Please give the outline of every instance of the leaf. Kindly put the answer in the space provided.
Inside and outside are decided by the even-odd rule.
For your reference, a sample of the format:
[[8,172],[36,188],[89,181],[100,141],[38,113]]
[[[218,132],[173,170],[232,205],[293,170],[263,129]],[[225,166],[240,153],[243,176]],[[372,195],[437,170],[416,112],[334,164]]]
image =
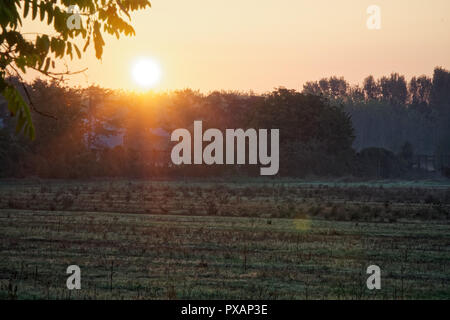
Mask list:
[[127,10],[122,4],[120,0],[118,1],[117,2],[117,3],[122,12],[124,12],[129,19],[131,19],[131,18]]
[[32,20],[34,20],[36,18],[37,14],[37,0],[33,0],[32,5]]
[[54,16],[53,11],[54,10],[48,10],[47,14],[48,14],[47,19],[47,23],[49,26],[52,22]]
[[50,48],[50,41],[48,37],[48,35],[43,35],[42,37],[45,51],[46,51],[47,53]]
[[81,53],[78,47],[76,47],[78,46],[74,44],[74,47],[76,52],[79,59],[81,59]]
[[45,62],[44,71],[45,72],[47,72],[49,68],[50,64],[50,57],[47,57]]
[[40,5],[40,20],[43,21],[45,17],[45,2],[41,2]]
[[101,26],[99,22],[97,21],[95,21],[94,26],[93,37],[94,35],[94,45],[97,59],[101,59],[103,51],[104,41],[101,34],[100,28]]
[[29,12],[29,7],[30,9],[29,5],[30,3],[29,1],[25,1],[24,9],[24,13],[23,14],[24,18],[26,18]]
[[70,57],[72,61],[73,58],[72,48],[72,44],[71,42],[67,42],[66,55],[67,53]]
[[[22,131],[33,141],[35,137],[35,130],[32,122],[31,113],[28,105],[23,99],[17,89],[7,83],[6,85],[1,93],[4,97],[8,104],[8,109],[13,115],[17,117],[16,132],[20,132]],[[2,82],[5,84],[4,78],[0,78],[0,83]]]
[[50,45],[49,39],[47,35],[43,35],[41,36],[37,36],[36,43],[36,48],[39,52],[40,54],[44,53],[47,54],[49,49],[49,45]]
[[88,36],[88,38],[83,49],[83,52],[85,52],[88,47],[90,43],[90,36]]

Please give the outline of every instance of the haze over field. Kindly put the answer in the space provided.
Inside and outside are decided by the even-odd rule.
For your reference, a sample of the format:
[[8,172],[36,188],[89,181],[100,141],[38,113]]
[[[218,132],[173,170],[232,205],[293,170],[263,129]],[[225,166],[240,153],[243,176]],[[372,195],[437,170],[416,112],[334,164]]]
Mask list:
[[[376,78],[396,71],[410,78],[415,75],[425,74],[430,76],[435,65],[450,68],[450,2],[446,0],[425,1],[421,0],[376,1],[346,0],[339,1],[245,0],[216,1],[206,0],[187,1],[179,0],[166,1],[152,0],[152,9],[138,12],[131,16],[136,33],[136,37],[121,37],[119,41],[113,37],[105,35],[106,46],[102,61],[97,61],[92,49],[81,61],[67,62],[72,70],[89,69],[82,75],[73,76],[68,84],[85,86],[96,84],[107,88],[135,90],[140,88],[133,79],[131,69],[141,57],[151,58],[161,66],[161,81],[155,86],[154,90],[169,90],[189,87],[203,91],[222,89],[268,91],[280,85],[300,90],[305,82],[333,75],[344,76],[351,84],[360,83],[368,74],[373,74]],[[381,8],[381,30],[369,30],[366,25],[368,15],[365,10],[374,3]],[[38,20],[33,22],[27,21],[23,30],[37,32],[46,30]],[[29,79],[36,75],[30,74]]]

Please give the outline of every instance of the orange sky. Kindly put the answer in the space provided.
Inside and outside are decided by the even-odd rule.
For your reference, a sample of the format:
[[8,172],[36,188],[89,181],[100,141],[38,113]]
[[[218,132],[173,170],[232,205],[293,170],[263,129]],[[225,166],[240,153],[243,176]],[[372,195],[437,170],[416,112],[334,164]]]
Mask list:
[[[304,82],[332,75],[343,76],[351,83],[360,83],[365,76],[372,74],[377,77],[396,71],[407,76],[426,74],[431,75],[435,65],[450,69],[450,0],[265,0],[152,0],[152,8],[132,16],[137,35],[133,37],[123,37],[119,40],[105,35],[106,43],[102,61],[96,60],[92,49],[79,61],[67,63],[72,70],[88,68],[84,75],[72,76],[68,84],[83,85],[98,84],[104,87],[134,90],[139,88],[131,77],[132,64],[140,57],[150,57],[158,61],[162,69],[162,79],[154,90],[166,90],[187,88],[198,89],[204,92],[217,89],[265,92],[279,86],[283,86],[300,90]],[[369,30],[366,25],[368,6],[374,4],[381,6],[381,30]],[[26,22],[23,30],[44,31],[39,22]]]

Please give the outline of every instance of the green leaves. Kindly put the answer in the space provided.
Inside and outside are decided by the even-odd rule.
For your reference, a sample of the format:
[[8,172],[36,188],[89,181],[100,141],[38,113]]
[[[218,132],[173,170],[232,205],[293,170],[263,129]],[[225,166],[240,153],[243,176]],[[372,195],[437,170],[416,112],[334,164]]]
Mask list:
[[[56,67],[55,60],[69,56],[72,60],[74,50],[79,60],[82,55],[74,40],[80,36],[85,40],[83,51],[87,49],[92,40],[97,58],[101,59],[105,43],[102,32],[106,32],[119,38],[120,34],[135,35],[135,30],[125,19],[131,20],[130,12],[150,7],[150,2],[146,0],[11,0],[0,0],[0,43],[4,45],[0,50],[0,93],[7,99],[9,110],[18,118],[17,129],[22,131],[30,137],[34,137],[34,130],[31,120],[30,109],[17,90],[5,82],[5,71],[26,73],[28,68],[34,69],[48,76],[53,77],[61,75],[50,71]],[[29,17],[33,20],[38,19],[43,23],[53,28],[52,36],[39,34],[33,41],[23,35],[18,28],[22,22],[21,17]],[[75,28],[68,26],[68,18],[75,18],[80,19]],[[74,5],[78,6],[80,12],[68,9]]]
[[44,69],[43,70],[44,72],[48,72],[48,70],[50,66],[50,61],[51,61],[50,57],[47,57],[45,63]]
[[8,105],[8,110],[17,118],[16,131],[18,133],[22,132],[28,137],[32,140],[35,138],[35,130],[33,125],[29,106],[27,104],[23,99],[18,90],[11,85],[6,83],[2,76],[0,79],[0,87],[1,93],[7,101]]
[[[131,19],[130,12],[146,8],[151,6],[148,0],[67,0],[61,0],[62,7],[55,1],[28,0],[24,1],[13,0],[0,7],[0,24],[5,25],[9,24],[15,28],[20,22],[20,17],[18,10],[23,2],[23,17],[31,16],[33,20],[39,17],[39,20],[53,27],[58,34],[52,37],[46,35],[38,36],[28,55],[36,55],[40,57],[38,62],[41,67],[49,53],[54,53],[56,58],[63,58],[66,54],[73,58],[73,49],[75,49],[78,58],[81,58],[81,51],[69,41],[81,35],[86,40],[83,52],[88,48],[92,35],[96,57],[101,60],[105,43],[102,32],[106,32],[119,38],[120,34],[135,35],[135,29],[124,19]],[[79,14],[77,18],[81,19],[81,28],[71,30],[67,25],[68,19]],[[78,6],[80,12],[68,9],[73,5]],[[6,34],[12,30],[2,31]],[[23,39],[16,39],[25,42]]]
[[46,3],[44,2],[40,2],[40,7],[39,5],[40,9],[40,21],[43,21],[45,17],[46,9]]
[[94,26],[93,37],[94,41],[94,45],[96,53],[96,57],[99,59],[101,59],[103,51],[104,41],[100,31],[100,23],[97,21],[95,21]]
[[23,17],[26,18],[29,12],[30,4],[30,2],[29,1],[25,1],[24,8],[24,10]]
[[79,59],[81,58],[81,53],[78,47],[74,44],[74,47],[76,52]]
[[44,35],[40,36],[37,36],[36,39],[36,49],[41,53],[47,55],[48,52],[50,47],[50,41],[48,35]]
[[32,0],[32,19],[34,20],[36,18],[38,11],[38,9],[37,0]]
[[56,58],[60,57],[61,58],[65,57],[64,56],[66,44],[66,41],[63,40],[55,37],[52,37],[50,43],[50,49],[52,53],[54,53]]
[[4,29],[8,28],[16,29],[22,22],[16,6],[20,7],[20,5],[19,0],[10,1],[12,0],[8,1],[2,1],[0,7],[0,26]]

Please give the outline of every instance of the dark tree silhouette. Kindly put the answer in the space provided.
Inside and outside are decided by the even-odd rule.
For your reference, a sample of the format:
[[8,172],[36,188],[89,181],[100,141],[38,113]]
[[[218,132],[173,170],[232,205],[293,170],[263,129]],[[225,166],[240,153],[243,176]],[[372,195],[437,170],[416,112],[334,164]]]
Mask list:
[[[0,7],[0,92],[8,102],[7,106],[11,114],[17,117],[17,131],[22,131],[32,139],[36,136],[29,107],[26,101],[31,102],[25,88],[26,99],[24,99],[17,89],[5,80],[9,76],[20,76],[30,69],[35,70],[48,77],[59,78],[64,75],[71,74],[68,70],[62,73],[55,72],[56,62],[67,55],[72,59],[75,54],[81,59],[82,52],[73,41],[78,38],[85,39],[84,52],[92,42],[95,48],[96,58],[101,59],[105,43],[101,32],[106,32],[119,38],[121,34],[134,35],[134,28],[125,20],[130,18],[130,12],[147,8],[151,3],[147,0],[60,0],[48,1],[26,0],[2,0]],[[50,34],[37,33],[24,35],[20,30],[23,19],[29,17],[33,20],[39,19],[43,24],[51,27],[54,32]],[[78,6],[80,12],[76,15],[80,20],[80,24],[74,28],[68,22],[75,12],[69,12],[69,6]],[[39,113],[38,108],[31,103],[31,109]]]

